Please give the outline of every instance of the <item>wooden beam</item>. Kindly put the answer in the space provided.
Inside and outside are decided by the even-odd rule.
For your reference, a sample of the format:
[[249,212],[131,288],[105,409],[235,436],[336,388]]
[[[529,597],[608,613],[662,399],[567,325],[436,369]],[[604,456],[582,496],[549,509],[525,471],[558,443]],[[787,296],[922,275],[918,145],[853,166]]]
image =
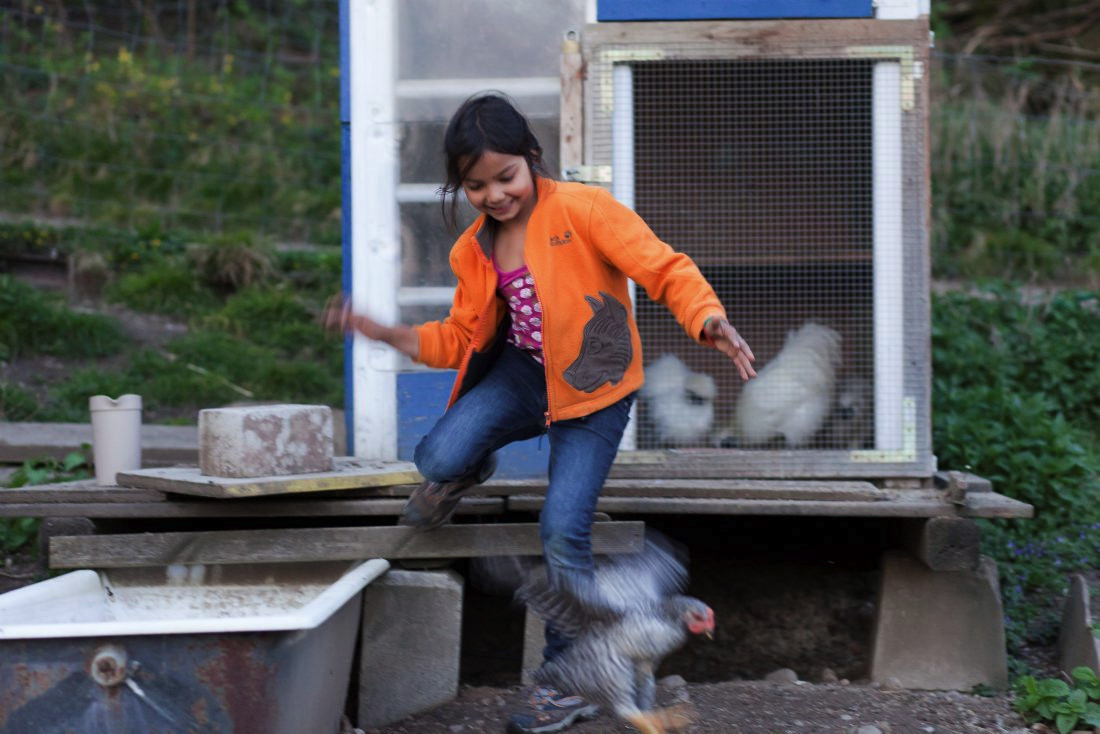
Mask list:
[[[94,568],[160,566],[175,564],[223,564],[352,560],[377,557],[392,559],[425,558],[459,558],[501,555],[539,555],[542,551],[538,525],[534,523],[480,525],[448,525],[428,533],[401,526],[230,531],[54,537],[50,539],[50,568]],[[640,552],[644,539],[644,522],[611,522],[593,524],[592,540],[594,553]]]
[[11,488],[0,488],[0,514],[9,514],[3,511],[6,504],[29,504],[102,503],[163,502],[166,496],[160,491],[142,489],[99,485],[94,478],[77,481]]
[[915,520],[907,521],[903,535],[904,543],[913,555],[934,571],[973,571],[979,566],[981,533],[978,524],[970,519],[959,517],[934,517],[921,521]]
[[[82,445],[92,443],[92,431],[90,423],[70,423],[0,422],[0,462],[17,463],[30,459],[49,457],[60,459],[72,452],[82,450]],[[198,461],[197,430],[196,426],[173,426],[149,424],[141,426],[142,462],[149,466],[155,466],[194,462]]]
[[[855,500],[873,501],[890,498],[889,493],[866,481],[824,480],[697,479],[661,478],[639,478],[630,479],[606,479],[601,493],[602,497],[668,497],[732,499],[784,499]],[[544,494],[547,486],[545,480],[493,480],[472,489],[471,494],[498,496]]]
[[[645,514],[670,514],[870,517],[988,517],[1019,518],[1030,517],[1033,511],[1031,506],[994,493],[986,501],[961,507],[945,500],[942,493],[934,490],[884,490],[888,497],[874,501],[787,499],[737,499],[670,497],[600,497],[596,509],[613,515],[626,513]],[[514,495],[508,498],[508,511],[536,511],[542,507],[545,497],[533,495]]]
[[[274,501],[265,500],[217,501],[212,500],[149,502],[82,502],[26,504],[0,503],[0,517],[76,517],[99,518],[255,518],[306,517],[396,517],[401,514],[406,500],[397,498],[374,499]],[[466,497],[460,503],[455,513],[461,515],[499,515],[505,510],[506,499],[498,497]]]
[[579,39],[574,31],[569,31],[573,36],[567,35],[563,40],[561,48],[560,71],[561,92],[560,111],[560,135],[559,164],[562,171],[582,165],[584,161],[583,156],[583,60]]

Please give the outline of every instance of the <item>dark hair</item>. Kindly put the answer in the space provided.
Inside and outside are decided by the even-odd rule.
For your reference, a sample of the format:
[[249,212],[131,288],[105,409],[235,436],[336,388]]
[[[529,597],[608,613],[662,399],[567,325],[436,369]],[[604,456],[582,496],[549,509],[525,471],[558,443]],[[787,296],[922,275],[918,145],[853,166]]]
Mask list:
[[542,164],[542,149],[527,120],[517,109],[514,103],[502,94],[495,92],[484,92],[468,98],[453,115],[445,131],[444,148],[446,179],[440,190],[443,196],[444,218],[452,230],[457,230],[457,194],[466,175],[486,151],[524,157],[534,178],[538,175],[550,177]]

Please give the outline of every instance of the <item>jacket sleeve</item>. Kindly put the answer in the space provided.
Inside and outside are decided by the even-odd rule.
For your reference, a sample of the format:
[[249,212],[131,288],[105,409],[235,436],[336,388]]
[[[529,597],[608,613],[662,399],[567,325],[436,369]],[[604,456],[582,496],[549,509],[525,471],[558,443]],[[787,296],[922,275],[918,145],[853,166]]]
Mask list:
[[478,321],[481,304],[476,302],[476,290],[470,287],[468,276],[459,265],[456,249],[452,250],[450,260],[452,271],[456,273],[458,281],[449,315],[441,321],[427,322],[415,327],[419,340],[419,351],[415,361],[437,368],[459,368]]
[[594,199],[588,223],[590,241],[610,263],[644,288],[649,297],[667,307],[691,338],[700,342],[704,322],[710,317],[726,318],[725,310],[713,289],[689,256],[675,251],[671,246],[660,240],[639,215],[617,201],[605,190],[600,189]]

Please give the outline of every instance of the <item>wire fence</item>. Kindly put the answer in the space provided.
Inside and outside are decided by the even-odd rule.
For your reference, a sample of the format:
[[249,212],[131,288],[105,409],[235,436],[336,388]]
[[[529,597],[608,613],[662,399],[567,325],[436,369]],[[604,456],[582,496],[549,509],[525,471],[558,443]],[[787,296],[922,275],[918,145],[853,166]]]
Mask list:
[[[0,213],[7,218],[33,218],[157,232],[249,232],[278,242],[338,243],[340,238],[340,166],[338,6],[325,0],[253,1],[141,0],[111,4],[59,0],[38,2],[0,2]],[[931,71],[930,145],[932,166],[934,269],[942,276],[1017,274],[1032,277],[1072,276],[1100,266],[1100,63],[937,53]],[[420,141],[424,157],[437,157],[438,140]]]

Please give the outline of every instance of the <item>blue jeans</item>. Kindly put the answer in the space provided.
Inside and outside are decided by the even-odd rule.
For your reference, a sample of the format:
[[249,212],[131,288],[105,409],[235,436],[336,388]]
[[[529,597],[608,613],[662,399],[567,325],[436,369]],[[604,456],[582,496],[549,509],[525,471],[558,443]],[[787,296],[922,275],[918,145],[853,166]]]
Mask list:
[[[421,474],[430,481],[448,482],[477,475],[490,454],[509,443],[534,437],[546,431],[547,392],[544,368],[523,351],[509,344],[485,377],[450,408],[421,441],[414,452],[414,461]],[[591,525],[596,503],[618,448],[634,398],[632,394],[605,408],[582,418],[552,422],[547,432],[550,453],[547,495],[539,522],[544,558],[552,581],[561,573],[592,577]],[[547,626],[545,660],[555,657],[568,646],[568,640]]]

